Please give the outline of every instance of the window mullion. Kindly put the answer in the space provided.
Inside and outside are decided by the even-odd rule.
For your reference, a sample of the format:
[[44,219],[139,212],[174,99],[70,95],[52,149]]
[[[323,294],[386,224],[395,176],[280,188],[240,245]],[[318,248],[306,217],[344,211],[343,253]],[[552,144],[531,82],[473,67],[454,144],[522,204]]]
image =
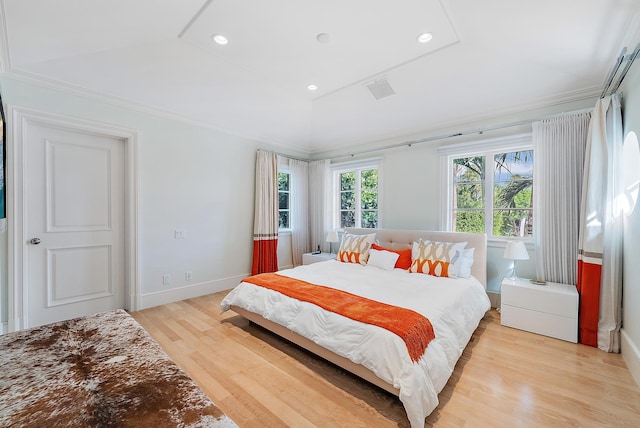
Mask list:
[[355,210],[355,223],[358,228],[362,227],[361,219],[362,215],[362,211],[361,202],[362,198],[361,189],[361,178],[362,170],[356,170],[356,184],[355,195],[356,199]]
[[494,168],[495,166],[494,153],[486,153],[485,155],[485,233],[489,236],[493,236],[493,218],[494,196]]

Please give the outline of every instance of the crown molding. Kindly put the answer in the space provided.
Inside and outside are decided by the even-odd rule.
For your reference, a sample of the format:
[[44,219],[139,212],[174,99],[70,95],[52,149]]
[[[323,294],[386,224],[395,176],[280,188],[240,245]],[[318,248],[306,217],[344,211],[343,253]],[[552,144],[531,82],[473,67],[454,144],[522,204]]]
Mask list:
[[179,122],[189,125],[196,126],[255,142],[259,144],[266,144],[303,155],[308,157],[308,152],[301,152],[299,147],[277,140],[255,134],[241,132],[236,130],[219,126],[213,123],[190,118],[175,112],[147,105],[121,97],[107,94],[65,81],[54,79],[32,72],[16,69],[3,71],[2,77],[20,82],[37,86],[47,89],[66,93],[90,100],[107,104],[114,106]]
[[436,135],[445,135],[456,134],[459,128],[466,130],[472,128],[483,128],[482,123],[498,123],[505,122],[505,117],[520,116],[525,116],[532,120],[539,119],[540,113],[536,113],[537,110],[589,100],[595,101],[600,95],[603,86],[593,86],[573,91],[568,91],[499,110],[493,110],[491,114],[470,115],[446,122],[438,123],[436,127],[407,130],[397,133],[392,133],[375,140],[343,141],[310,152],[310,158],[314,160],[330,158],[338,153],[344,153],[344,147],[350,147],[351,151],[356,152],[363,150],[372,151],[382,151],[388,148],[390,143],[401,144],[397,142],[426,138]]

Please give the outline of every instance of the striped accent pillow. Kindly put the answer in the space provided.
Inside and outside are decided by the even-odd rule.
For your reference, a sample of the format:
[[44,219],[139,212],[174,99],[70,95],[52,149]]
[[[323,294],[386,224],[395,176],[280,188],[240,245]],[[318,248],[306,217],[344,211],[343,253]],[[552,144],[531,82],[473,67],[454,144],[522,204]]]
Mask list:
[[343,236],[340,248],[338,252],[337,259],[339,261],[349,263],[358,263],[364,265],[367,263],[371,246],[375,239],[375,234],[361,235],[354,235],[345,232]]
[[438,242],[425,240],[421,239],[419,243],[414,242],[412,252],[412,263],[410,268],[410,272],[415,273],[422,273],[440,277],[456,277],[455,263],[457,262],[459,257],[467,242],[457,243]]

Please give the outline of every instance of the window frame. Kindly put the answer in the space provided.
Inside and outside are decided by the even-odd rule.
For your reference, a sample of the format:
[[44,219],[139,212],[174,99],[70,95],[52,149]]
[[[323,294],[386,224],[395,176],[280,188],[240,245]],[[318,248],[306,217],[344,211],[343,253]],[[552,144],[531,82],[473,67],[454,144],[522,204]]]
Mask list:
[[[288,210],[281,210],[279,206],[278,207],[278,232],[291,232],[291,213],[292,209],[291,202],[291,193],[292,181],[293,177],[290,170],[286,167],[283,167],[279,165],[277,173],[278,175],[281,173],[289,175],[289,190],[286,191],[289,197],[288,204]],[[289,226],[285,228],[281,228],[279,220],[281,211],[286,211],[290,214],[288,216],[289,222]],[[278,185],[278,205],[280,200],[280,194],[281,192]]]
[[[452,216],[453,208],[453,190],[455,184],[452,167],[453,159],[478,156],[485,156],[484,204],[485,222],[485,233],[489,241],[507,241],[515,239],[521,240],[527,243],[533,243],[535,239],[535,217],[533,235],[529,237],[498,236],[493,234],[494,198],[494,174],[493,167],[495,154],[529,150],[534,151],[534,166],[535,164],[535,152],[531,133],[525,133],[510,136],[480,140],[463,143],[440,146],[438,150],[441,158],[442,189],[441,214],[441,229],[448,231],[453,231]],[[535,172],[532,184],[535,188]]]
[[341,225],[341,187],[340,174],[347,172],[357,172],[356,179],[356,187],[354,191],[356,194],[356,225],[352,227],[362,228],[362,210],[361,203],[362,199],[361,176],[361,172],[367,170],[376,169],[378,177],[377,188],[377,228],[382,228],[382,222],[382,158],[372,158],[355,161],[335,163],[331,165],[332,177],[332,228],[341,231],[345,230]]

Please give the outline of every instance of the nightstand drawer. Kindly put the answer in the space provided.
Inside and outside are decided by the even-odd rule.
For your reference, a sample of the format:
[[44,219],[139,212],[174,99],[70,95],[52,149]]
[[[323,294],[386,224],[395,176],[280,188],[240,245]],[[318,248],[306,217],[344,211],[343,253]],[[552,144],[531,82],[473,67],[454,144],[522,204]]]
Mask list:
[[514,281],[507,279],[502,282],[501,299],[502,304],[555,315],[563,317],[576,318],[578,311],[578,296],[575,286],[566,284],[550,283],[546,285],[539,285],[533,284],[525,280]]
[[501,324],[505,326],[511,327],[555,338],[577,343],[578,326],[578,322],[577,318],[571,318],[512,306],[503,303],[501,307]]

